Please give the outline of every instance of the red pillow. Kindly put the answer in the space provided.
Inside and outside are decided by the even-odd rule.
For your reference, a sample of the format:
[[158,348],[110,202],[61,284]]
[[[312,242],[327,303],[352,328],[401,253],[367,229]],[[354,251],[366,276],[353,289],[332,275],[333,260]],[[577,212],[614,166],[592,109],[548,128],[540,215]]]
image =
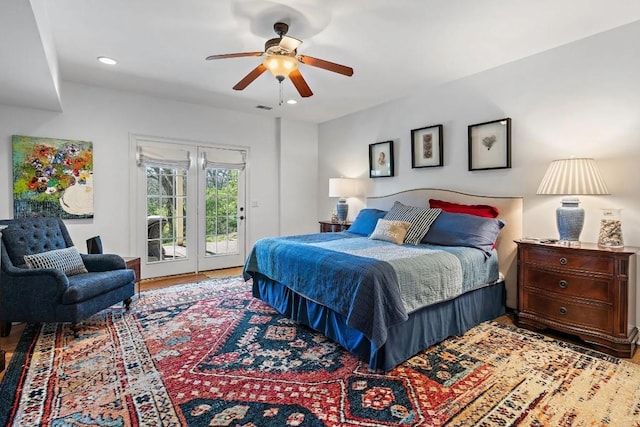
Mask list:
[[429,199],[429,206],[432,208],[439,208],[446,212],[471,214],[472,215],[489,218],[496,218],[499,214],[498,210],[496,207],[488,205],[470,205],[448,202],[435,199]]

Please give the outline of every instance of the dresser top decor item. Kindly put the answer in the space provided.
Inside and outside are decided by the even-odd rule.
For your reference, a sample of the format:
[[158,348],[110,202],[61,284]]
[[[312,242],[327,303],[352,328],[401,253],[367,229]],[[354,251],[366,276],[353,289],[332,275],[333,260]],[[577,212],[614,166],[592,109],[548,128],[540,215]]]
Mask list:
[[578,241],[584,224],[584,209],[578,206],[580,202],[576,195],[608,195],[609,192],[593,158],[571,158],[567,159],[554,160],[549,166],[535,194],[544,195],[562,195],[566,196],[561,200],[562,205],[556,209],[556,217],[560,240],[565,241]]

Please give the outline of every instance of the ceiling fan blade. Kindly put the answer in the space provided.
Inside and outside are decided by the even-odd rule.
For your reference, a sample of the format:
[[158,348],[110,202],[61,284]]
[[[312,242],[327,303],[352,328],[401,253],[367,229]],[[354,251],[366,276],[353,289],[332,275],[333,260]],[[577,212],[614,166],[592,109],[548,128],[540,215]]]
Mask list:
[[308,65],[313,66],[341,74],[347,76],[353,76],[353,68],[349,67],[328,61],[316,58],[303,55],[298,55],[297,58],[301,63]]
[[298,69],[297,69],[289,74],[289,77],[292,82],[301,96],[302,97],[309,97],[313,95],[313,93]]
[[233,87],[234,90],[243,90],[258,77],[268,69],[262,64],[260,64],[255,68],[234,86]]
[[303,42],[300,40],[289,36],[283,35],[279,43],[279,46],[284,49],[290,52],[295,52],[295,51]]
[[211,55],[207,57],[206,56],[206,60],[222,59],[231,58],[243,57],[256,56],[261,56],[265,53],[261,51],[262,52],[253,52],[235,53],[227,54]]

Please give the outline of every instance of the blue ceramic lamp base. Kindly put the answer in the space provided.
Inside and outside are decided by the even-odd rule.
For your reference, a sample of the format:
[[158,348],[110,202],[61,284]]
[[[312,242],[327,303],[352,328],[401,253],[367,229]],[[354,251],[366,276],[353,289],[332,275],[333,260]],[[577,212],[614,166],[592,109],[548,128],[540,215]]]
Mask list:
[[562,206],[557,208],[556,213],[556,217],[560,240],[571,241],[578,241],[583,227],[585,214],[583,208],[579,207],[579,199],[575,197],[567,197],[562,199]]
[[342,222],[346,222],[348,214],[348,209],[349,207],[345,199],[340,199],[336,205],[336,209],[338,220]]

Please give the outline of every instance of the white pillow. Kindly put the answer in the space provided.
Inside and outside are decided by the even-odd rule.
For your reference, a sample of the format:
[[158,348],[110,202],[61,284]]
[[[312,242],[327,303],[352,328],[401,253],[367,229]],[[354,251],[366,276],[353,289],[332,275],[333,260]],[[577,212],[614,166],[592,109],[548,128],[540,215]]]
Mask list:
[[391,242],[397,244],[402,244],[404,240],[411,223],[403,221],[398,221],[379,219],[373,232],[369,238],[376,240],[381,240]]
[[53,250],[36,254],[28,255],[24,255],[24,260],[28,268],[42,268],[57,269],[62,271],[69,276],[77,274],[88,273],[77,248],[74,246],[69,248]]

